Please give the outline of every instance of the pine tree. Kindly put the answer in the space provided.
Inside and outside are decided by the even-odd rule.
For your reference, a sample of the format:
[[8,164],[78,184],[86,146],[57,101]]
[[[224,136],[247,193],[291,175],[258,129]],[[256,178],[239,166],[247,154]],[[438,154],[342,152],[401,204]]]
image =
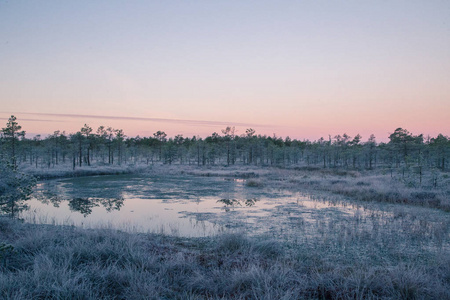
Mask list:
[[16,121],[16,117],[12,114],[8,121],[6,128],[2,128],[2,132],[4,137],[10,148],[10,158],[9,160],[11,164],[14,169],[17,169],[17,163],[16,152],[17,142],[19,137],[24,137],[25,135],[25,131],[21,131],[22,127]]

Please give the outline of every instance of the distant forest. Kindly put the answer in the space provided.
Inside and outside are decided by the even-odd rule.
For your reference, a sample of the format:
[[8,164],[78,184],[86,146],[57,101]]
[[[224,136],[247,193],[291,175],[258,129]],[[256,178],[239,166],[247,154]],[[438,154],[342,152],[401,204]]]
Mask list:
[[214,132],[206,138],[177,136],[169,138],[164,131],[158,131],[149,137],[127,137],[123,130],[100,126],[96,130],[85,124],[78,132],[68,134],[59,130],[46,137],[37,136],[31,139],[25,137],[25,133],[14,116],[10,117],[0,136],[0,159],[9,163],[15,167],[27,165],[34,168],[54,168],[60,165],[70,164],[73,169],[84,166],[98,165],[151,164],[155,163],[197,165],[236,165],[275,166],[285,167],[298,165],[328,168],[374,169],[379,168],[407,170],[413,172],[421,173],[423,168],[447,170],[450,156],[450,138],[441,134],[435,137],[425,137],[421,134],[415,136],[406,129],[398,128],[390,135],[387,143],[377,143],[375,136],[371,135],[365,142],[359,134],[353,137],[346,134],[333,136],[312,141],[260,135],[250,128],[243,134],[237,135],[233,127],[227,127],[219,133]]

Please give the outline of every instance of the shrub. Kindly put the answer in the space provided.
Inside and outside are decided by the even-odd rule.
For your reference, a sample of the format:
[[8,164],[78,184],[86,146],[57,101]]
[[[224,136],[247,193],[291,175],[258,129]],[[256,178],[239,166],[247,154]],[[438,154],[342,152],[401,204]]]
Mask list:
[[263,187],[264,185],[261,181],[253,180],[255,179],[251,179],[246,181],[246,186],[249,187]]

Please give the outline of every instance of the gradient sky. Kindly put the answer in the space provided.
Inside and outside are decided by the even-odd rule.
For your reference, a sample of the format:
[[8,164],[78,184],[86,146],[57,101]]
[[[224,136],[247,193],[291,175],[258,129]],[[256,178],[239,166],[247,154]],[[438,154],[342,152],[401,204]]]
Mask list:
[[417,134],[450,134],[450,1],[167,1],[8,1],[0,0],[0,123],[5,124],[9,115],[14,114],[27,133],[51,133],[56,130],[77,131],[86,123],[95,128],[101,125],[124,129],[128,136],[148,136],[160,129],[172,136],[176,134],[205,136],[228,126],[236,126],[239,135],[251,126],[257,133],[311,140],[346,133],[352,136],[360,133],[365,141],[372,132],[381,142],[399,126]]

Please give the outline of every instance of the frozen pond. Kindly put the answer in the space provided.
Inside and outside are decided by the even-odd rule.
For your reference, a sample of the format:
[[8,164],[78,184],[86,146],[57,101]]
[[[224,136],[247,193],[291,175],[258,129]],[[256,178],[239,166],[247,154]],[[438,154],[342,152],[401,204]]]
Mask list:
[[45,181],[38,184],[32,199],[27,202],[30,209],[21,213],[26,222],[73,225],[87,228],[94,227],[105,227],[144,232],[155,232],[183,236],[206,236],[225,231],[243,231],[248,233],[277,235],[295,232],[313,236],[318,234],[320,222],[350,218],[354,220],[362,215],[375,214],[381,219],[385,213],[367,210],[341,202],[321,199],[314,199],[307,195],[277,190],[270,190],[259,187],[248,187],[243,179],[212,177],[180,176],[115,175],[107,176],[85,177]]

